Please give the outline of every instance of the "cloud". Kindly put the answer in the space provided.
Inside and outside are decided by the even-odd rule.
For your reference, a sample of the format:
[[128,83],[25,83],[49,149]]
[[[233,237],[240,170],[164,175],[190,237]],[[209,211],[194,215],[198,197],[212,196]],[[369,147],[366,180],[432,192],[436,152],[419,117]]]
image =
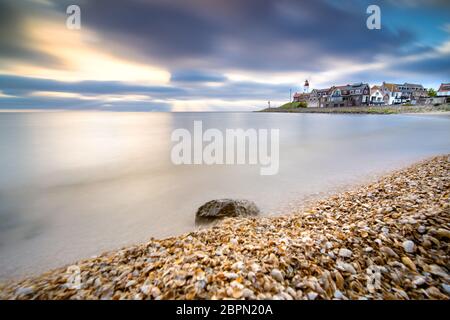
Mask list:
[[159,0],[147,1],[133,0],[125,1],[81,1],[81,6],[85,24],[107,39],[114,39],[114,43],[133,48],[135,58],[150,57],[162,64],[169,64],[175,68],[185,68],[196,69],[200,68],[262,70],[288,70],[299,68],[313,71],[319,67],[323,57],[331,56],[340,57],[351,57],[361,61],[370,57],[377,52],[395,53],[399,47],[414,40],[414,35],[407,29],[392,30],[388,28],[375,32],[368,30],[365,24],[367,7],[354,0],[352,10],[340,9],[326,1],[262,0],[218,0],[214,1],[204,0],[177,1],[173,0]]
[[115,81],[88,81],[68,82],[46,79],[8,75],[0,75],[0,87],[5,94],[18,94],[29,93],[35,91],[42,91],[61,92],[78,93],[87,95],[110,94],[145,94],[155,96],[181,95],[185,92],[183,89],[167,86],[152,86],[138,85]]
[[218,73],[190,70],[182,70],[178,71],[174,71],[171,75],[171,81],[174,82],[223,82],[227,80],[226,77]]

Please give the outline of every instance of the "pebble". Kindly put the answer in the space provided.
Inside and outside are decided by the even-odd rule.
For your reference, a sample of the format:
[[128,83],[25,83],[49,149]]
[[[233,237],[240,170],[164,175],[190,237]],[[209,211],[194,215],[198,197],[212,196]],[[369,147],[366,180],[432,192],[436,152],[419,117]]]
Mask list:
[[342,257],[348,258],[351,257],[352,253],[352,251],[348,249],[344,248],[341,248],[339,251],[339,256]]
[[276,269],[273,269],[271,272],[271,276],[276,280],[279,282],[283,282],[284,278],[283,275],[280,270]]
[[405,251],[405,252],[409,253],[413,253],[415,249],[415,245],[413,241],[409,240],[407,240],[403,242],[403,247]]
[[319,293],[314,292],[310,292],[307,294],[308,300],[315,300],[317,298],[318,294]]

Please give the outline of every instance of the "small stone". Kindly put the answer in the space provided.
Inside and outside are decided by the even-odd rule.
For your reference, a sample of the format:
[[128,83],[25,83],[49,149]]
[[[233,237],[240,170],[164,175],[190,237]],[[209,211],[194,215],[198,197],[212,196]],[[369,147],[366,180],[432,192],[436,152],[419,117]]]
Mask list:
[[131,280],[126,283],[125,288],[127,288],[136,284],[136,281],[135,280]]
[[407,240],[403,242],[403,247],[405,251],[405,252],[409,253],[413,253],[415,248],[415,246],[414,242],[410,240]]
[[155,298],[159,297],[161,294],[161,292],[159,288],[157,287],[153,287],[151,290],[151,295]]
[[140,291],[146,295],[149,295],[151,290],[151,287],[148,285],[143,285],[142,287],[141,285]]
[[251,290],[247,288],[245,288],[242,292],[242,296],[247,299],[252,298],[254,296],[254,292]]
[[450,285],[442,283],[444,284],[441,285],[443,289],[446,293],[446,294],[450,294]]
[[401,259],[403,264],[409,268],[410,269],[414,271],[417,271],[416,266],[412,260],[408,257],[407,256],[403,256]]
[[244,267],[244,263],[241,261],[237,261],[239,262],[234,263],[232,267],[233,269],[238,270],[242,270]]
[[317,298],[318,294],[319,293],[314,292],[310,292],[307,294],[308,300],[315,300]]
[[276,269],[273,269],[271,272],[271,276],[276,280],[279,282],[283,282],[284,278],[283,275],[280,270]]
[[421,276],[416,276],[418,277],[414,278],[413,283],[414,285],[419,286],[420,286],[426,283],[426,281],[425,277]]
[[425,233],[426,229],[426,227],[422,225],[420,225],[417,229],[418,232],[422,234]]
[[224,272],[224,276],[228,279],[229,279],[233,280],[238,278],[238,274],[231,272]]
[[352,251],[348,249],[344,248],[341,248],[339,251],[339,256],[347,258],[351,257],[352,253]]
[[440,228],[436,231],[436,235],[440,238],[450,239],[450,231],[442,228]]
[[398,257],[398,256],[391,248],[384,246],[380,248],[380,251],[387,255],[387,256],[392,257]]
[[368,252],[372,252],[373,250],[373,248],[369,246],[363,249],[365,250],[363,251]]
[[339,299],[340,299],[340,300],[344,298],[344,296],[340,290],[335,290],[334,294],[334,298]]
[[348,272],[352,274],[356,274],[356,270],[355,269],[351,264],[340,261],[339,261],[336,266],[339,270]]
[[34,293],[34,289],[31,287],[21,287],[16,290],[16,295],[21,296],[30,295]]

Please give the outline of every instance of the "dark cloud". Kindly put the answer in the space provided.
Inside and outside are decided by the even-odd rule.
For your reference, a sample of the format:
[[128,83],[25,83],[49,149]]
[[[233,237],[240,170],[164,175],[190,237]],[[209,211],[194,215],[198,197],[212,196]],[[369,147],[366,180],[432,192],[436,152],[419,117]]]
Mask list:
[[156,97],[166,97],[170,95],[181,95],[185,92],[183,89],[167,86],[152,86],[136,85],[115,81],[91,81],[65,82],[48,79],[26,77],[6,75],[0,75],[0,88],[4,93],[13,95],[39,91],[65,92],[72,93],[78,93],[88,95],[115,94],[144,94]]
[[[30,15],[35,14],[41,10],[39,6],[33,5],[33,3],[29,1],[25,2],[2,0],[0,3],[0,67],[6,59],[19,59],[32,62],[38,64],[44,64],[51,67],[58,67],[62,65],[61,61],[56,56],[42,53],[37,50],[33,47],[33,40],[24,28],[26,18]],[[54,15],[47,11],[47,15]]]
[[26,96],[24,97],[10,97],[0,98],[0,109],[15,109],[19,110],[36,109],[46,109],[50,110],[54,109],[79,110],[92,110],[115,111],[171,111],[171,104],[163,102],[139,101],[104,101],[100,99],[85,100],[76,98],[44,97],[35,96],[31,97]]
[[135,53],[175,67],[195,69],[205,67],[220,69],[233,68],[260,70],[283,70],[300,69],[315,70],[322,67],[318,64],[324,56],[343,57],[360,60],[367,59],[378,53],[395,53],[401,46],[414,40],[414,35],[406,29],[400,30],[393,30],[386,28],[376,31],[366,29],[366,4],[353,0],[351,10],[346,7],[340,7],[325,0],[311,1],[285,0],[182,0],[155,0],[151,1],[131,0],[125,2],[116,0],[80,1],[84,23],[114,42],[132,49]]

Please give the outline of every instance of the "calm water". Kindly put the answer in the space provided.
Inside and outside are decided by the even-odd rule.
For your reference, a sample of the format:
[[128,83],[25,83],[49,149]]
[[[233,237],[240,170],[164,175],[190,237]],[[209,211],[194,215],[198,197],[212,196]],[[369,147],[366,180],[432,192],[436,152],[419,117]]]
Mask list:
[[[151,237],[164,237],[194,230],[194,213],[199,206],[209,200],[222,197],[245,198],[256,201],[266,215],[284,212],[290,203],[335,191],[381,173],[432,155],[450,152],[450,116],[397,115],[393,116],[233,113],[129,113],[65,112],[61,113],[0,113],[0,279],[22,276],[55,267],[108,250],[143,241]],[[280,172],[274,176],[259,176],[259,166],[174,166],[170,160],[170,136],[173,128],[192,128],[193,120],[203,120],[203,128],[280,128]]]

